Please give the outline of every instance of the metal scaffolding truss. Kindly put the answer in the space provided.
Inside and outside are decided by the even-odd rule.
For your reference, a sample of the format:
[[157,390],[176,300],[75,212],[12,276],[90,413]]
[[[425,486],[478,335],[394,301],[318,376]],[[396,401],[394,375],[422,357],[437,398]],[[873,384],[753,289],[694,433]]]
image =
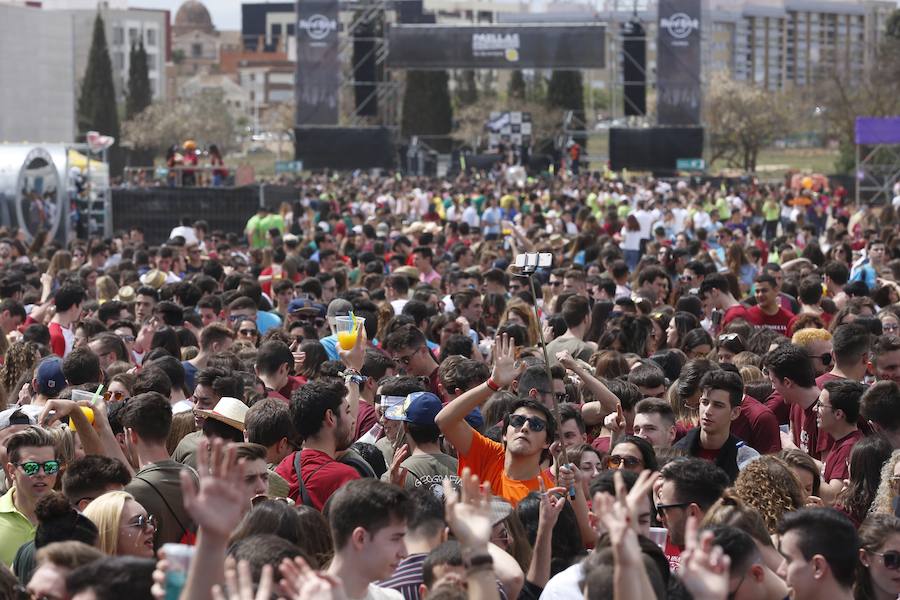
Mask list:
[[893,185],[900,180],[900,144],[880,144],[872,146],[856,145],[856,173],[857,177],[856,194],[857,205],[861,200],[874,204],[890,204],[893,198]]
[[[390,73],[384,66],[388,53],[388,46],[385,33],[390,8],[387,0],[370,0],[362,2],[341,2],[340,11],[349,15],[347,19],[341,19],[346,24],[343,29],[344,34],[339,41],[339,52],[342,64],[349,66],[341,74],[342,98],[345,94],[351,99],[346,105],[350,108],[347,125],[351,127],[378,126],[397,128],[399,121],[399,104],[400,83],[390,80]],[[355,78],[361,67],[374,59],[374,80],[360,80]],[[360,56],[354,56],[355,43],[364,43],[371,46]],[[368,92],[357,102],[357,88],[365,88]],[[376,115],[365,114],[374,105],[378,106]]]
[[855,125],[856,159],[856,203],[859,204],[861,200],[873,204],[891,204],[893,197],[893,187],[900,179],[900,117],[857,117]]

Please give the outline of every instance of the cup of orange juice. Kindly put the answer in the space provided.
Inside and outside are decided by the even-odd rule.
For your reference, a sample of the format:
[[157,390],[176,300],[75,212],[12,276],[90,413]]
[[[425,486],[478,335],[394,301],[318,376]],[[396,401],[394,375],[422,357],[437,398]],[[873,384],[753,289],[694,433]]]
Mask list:
[[365,319],[361,317],[337,316],[335,319],[335,330],[339,346],[344,350],[349,350],[353,348],[355,344],[360,330],[364,325]]
[[[94,420],[94,413],[93,409],[89,407],[83,406],[79,407],[87,419],[89,423],[93,424]],[[76,427],[74,421],[70,419],[69,426],[70,431],[76,431]]]

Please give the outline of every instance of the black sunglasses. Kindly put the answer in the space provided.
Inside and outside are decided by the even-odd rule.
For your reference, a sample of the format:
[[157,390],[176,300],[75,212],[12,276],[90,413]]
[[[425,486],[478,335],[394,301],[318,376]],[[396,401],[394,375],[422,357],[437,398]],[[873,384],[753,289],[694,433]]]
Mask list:
[[870,551],[871,554],[881,557],[885,568],[889,570],[897,570],[900,566],[900,552],[894,551],[890,551],[882,553]]
[[686,502],[680,503],[662,504],[656,505],[656,509],[658,516],[662,517],[665,511],[671,509],[688,507],[692,503]]
[[820,356],[815,356],[812,358],[819,358],[823,364],[824,366],[828,366],[831,362],[833,356],[829,353],[825,353]]
[[544,430],[546,426],[546,422],[538,417],[530,417],[519,414],[510,415],[509,424],[516,429],[521,429],[527,421],[530,431],[539,432]]

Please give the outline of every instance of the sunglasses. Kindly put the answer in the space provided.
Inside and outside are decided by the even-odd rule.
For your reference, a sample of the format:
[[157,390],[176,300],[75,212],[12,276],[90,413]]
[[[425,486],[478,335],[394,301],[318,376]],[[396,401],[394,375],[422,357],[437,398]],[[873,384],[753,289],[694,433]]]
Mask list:
[[120,402],[125,400],[125,393],[121,391],[114,391],[116,392],[108,391],[103,392],[103,397],[106,402]]
[[820,359],[824,366],[828,366],[831,362],[833,356],[829,353],[825,353],[820,356],[814,356],[811,358],[818,358]]
[[257,335],[258,331],[254,329],[241,329],[238,331],[239,335],[246,336],[253,336]]
[[546,426],[546,422],[538,417],[530,417],[519,414],[510,415],[509,424],[516,429],[520,429],[527,423],[531,431],[535,432],[539,432],[544,430]]
[[131,343],[135,341],[135,336],[131,335],[120,335],[120,340],[121,338],[123,342],[127,343]]
[[255,320],[255,316],[237,315],[229,315],[229,321],[233,323],[242,320]]
[[137,528],[143,531],[147,531],[155,529],[157,525],[155,517],[152,515],[140,515],[133,521],[128,523],[123,527],[133,528]]
[[552,281],[548,284],[552,287],[556,287],[561,286],[563,282],[561,281]]
[[60,461],[56,460],[51,460],[41,463],[34,461],[27,461],[16,465],[22,469],[26,476],[31,477],[36,476],[42,468],[46,475],[53,475],[59,472],[60,468]]
[[625,468],[632,469],[639,467],[643,462],[639,459],[634,457],[628,456],[610,455],[607,459],[607,467],[611,469],[619,469],[623,464]]
[[251,499],[251,506],[256,506],[264,502],[269,501],[273,501],[282,502],[290,506],[294,506],[294,501],[289,498],[285,497],[274,497],[262,494],[256,496]]
[[689,507],[691,503],[684,502],[682,503],[660,504],[656,506],[657,513],[661,518],[664,514],[664,511],[671,509],[680,508],[684,508]]
[[900,566],[900,552],[894,551],[890,551],[882,553],[871,551],[868,553],[881,557],[885,568],[889,570],[897,570]]
[[727,334],[719,335],[718,340],[719,343],[726,342],[732,342],[739,339],[739,335],[735,333],[731,333]]

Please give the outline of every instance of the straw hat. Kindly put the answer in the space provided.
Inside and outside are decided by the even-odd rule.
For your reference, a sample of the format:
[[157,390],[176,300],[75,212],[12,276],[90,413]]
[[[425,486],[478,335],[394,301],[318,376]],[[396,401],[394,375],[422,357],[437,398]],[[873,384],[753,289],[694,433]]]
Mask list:
[[148,286],[159,290],[165,283],[166,279],[166,274],[160,270],[156,269],[152,269],[143,275],[140,279],[141,283]]
[[122,302],[129,303],[133,303],[135,300],[136,293],[134,288],[129,285],[125,285],[119,289],[116,299]]
[[418,281],[420,277],[420,272],[416,267],[410,266],[401,266],[393,271],[393,274],[402,275],[415,280]]
[[207,418],[215,419],[241,431],[245,430],[244,420],[249,407],[241,401],[236,398],[230,397],[222,397],[212,410],[205,410],[197,409],[195,412]]

